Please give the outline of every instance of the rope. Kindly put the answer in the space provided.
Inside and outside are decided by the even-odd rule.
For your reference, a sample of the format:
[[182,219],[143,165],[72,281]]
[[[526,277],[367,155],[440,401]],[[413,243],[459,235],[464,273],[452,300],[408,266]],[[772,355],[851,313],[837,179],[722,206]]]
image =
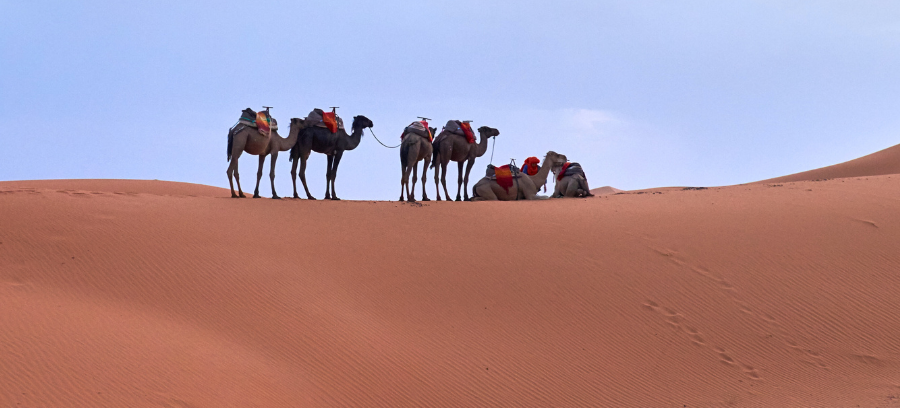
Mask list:
[[398,146],[388,146],[381,142],[370,128],[369,127],[370,132],[381,145],[387,148],[397,148],[401,146],[402,144],[403,143],[396,145]]
[[494,150],[496,142],[496,138],[495,136],[492,145],[492,152],[490,162],[491,165],[493,161]]

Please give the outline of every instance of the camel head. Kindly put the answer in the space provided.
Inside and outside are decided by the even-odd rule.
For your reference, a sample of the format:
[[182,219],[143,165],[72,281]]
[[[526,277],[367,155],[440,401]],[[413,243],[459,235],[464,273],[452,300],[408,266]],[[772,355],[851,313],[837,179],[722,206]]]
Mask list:
[[499,135],[499,130],[486,126],[482,126],[478,128],[478,130],[479,134],[483,137],[495,137]]
[[374,127],[373,121],[362,115],[358,115],[360,116],[355,116],[353,120],[352,127],[354,130],[358,128],[361,129]]
[[553,151],[549,151],[545,157],[544,161],[544,165],[550,165],[551,172],[557,174],[561,169],[562,165],[568,161],[566,155],[559,154]]
[[303,118],[291,118],[290,123],[291,128],[293,128],[296,126],[298,130],[302,130],[306,127],[307,121]]

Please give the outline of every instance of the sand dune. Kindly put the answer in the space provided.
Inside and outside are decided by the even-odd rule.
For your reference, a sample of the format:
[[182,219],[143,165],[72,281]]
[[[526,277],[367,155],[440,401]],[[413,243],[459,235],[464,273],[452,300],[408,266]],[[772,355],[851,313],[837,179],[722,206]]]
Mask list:
[[816,180],[855,177],[861,177],[892,174],[900,174],[900,144],[866,156],[842,163],[817,169],[761,181],[768,183]]
[[509,203],[442,203],[340,202],[227,198],[228,190],[176,183],[115,180],[0,182],[0,406],[160,406],[167,407],[373,406],[840,407],[900,407],[900,273],[900,175],[772,185],[761,184],[697,190],[670,189],[653,193],[630,192],[593,198]]
[[610,186],[605,186],[603,187],[596,188],[591,190],[591,193],[599,196],[604,195],[615,194],[624,191]]

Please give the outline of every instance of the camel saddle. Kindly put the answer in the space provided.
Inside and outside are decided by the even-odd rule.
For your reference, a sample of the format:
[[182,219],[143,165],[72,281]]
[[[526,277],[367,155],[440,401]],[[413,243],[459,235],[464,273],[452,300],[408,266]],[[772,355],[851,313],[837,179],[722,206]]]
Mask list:
[[421,121],[415,121],[405,128],[401,135],[401,139],[406,133],[412,133],[423,137],[432,142],[434,136],[431,133],[431,131],[428,127],[428,122],[423,120]]
[[557,180],[562,180],[563,177],[569,176],[580,175],[586,180],[586,176],[580,164],[576,162],[566,162],[562,167],[557,177]]
[[[239,124],[259,129],[256,120],[258,113],[250,108],[248,108],[244,110],[243,109],[241,118],[239,120]],[[271,122],[270,130],[278,130],[277,122],[274,118],[270,118]]]
[[316,108],[306,117],[307,127],[312,126],[330,129],[331,133],[336,133],[338,129],[345,130],[344,124],[342,119],[331,112],[326,113],[321,109]]
[[475,143],[475,136],[473,132],[469,123],[456,120],[448,121],[443,130],[454,134],[466,137],[468,143],[472,144]]

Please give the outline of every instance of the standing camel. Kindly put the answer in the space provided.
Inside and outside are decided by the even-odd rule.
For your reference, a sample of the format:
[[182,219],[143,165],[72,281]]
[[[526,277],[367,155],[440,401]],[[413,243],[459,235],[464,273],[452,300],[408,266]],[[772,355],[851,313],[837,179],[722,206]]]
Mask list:
[[[275,189],[274,181],[275,177],[275,168],[278,152],[290,150],[295,144],[299,133],[305,128],[305,120],[297,118],[292,118],[288,138],[283,138],[273,129],[268,137],[263,136],[256,128],[244,125],[238,125],[229,130],[227,146],[227,157],[230,162],[227,172],[231,189],[232,198],[246,198],[241,189],[238,168],[238,162],[242,152],[259,156],[259,166],[257,176],[256,186],[253,198],[259,198],[259,186],[263,171],[264,162],[267,155],[271,155],[271,165],[270,176],[273,199],[279,199]],[[235,194],[232,176],[237,182],[239,194]]]
[[[432,142],[425,137],[411,132],[406,132],[401,139],[400,156],[402,173],[401,184],[401,192],[400,201],[404,201],[404,187],[408,201],[412,202],[416,201],[414,192],[417,175],[417,163],[424,160],[423,167],[423,174],[421,178],[423,201],[431,201],[427,196],[425,185],[427,170],[429,166],[433,152]],[[411,171],[412,173],[412,190],[409,186],[409,177]],[[429,128],[432,135],[436,133],[436,128]]]
[[313,151],[327,155],[326,186],[325,199],[340,200],[336,195],[335,182],[338,167],[344,151],[353,150],[360,144],[363,130],[374,126],[372,121],[361,115],[354,117],[351,128],[353,133],[348,135],[344,129],[339,129],[335,134],[326,128],[315,126],[307,126],[302,132],[291,150],[290,159],[293,163],[291,171],[294,191],[293,198],[300,198],[297,193],[296,182],[298,159],[300,163],[300,177],[308,199],[315,200],[308,190],[305,174],[306,164],[311,151]]
[[530,176],[525,173],[518,173],[519,177],[515,179],[512,186],[507,189],[500,186],[496,180],[486,176],[477,182],[473,187],[473,196],[472,201],[481,201],[492,200],[509,201],[521,199],[530,200],[536,199],[539,191],[540,187],[546,184],[548,176],[554,168],[559,169],[567,160],[566,156],[550,151],[546,155],[544,162],[537,174]]
[[[478,130],[480,138],[479,144],[468,143],[466,137],[444,130],[436,137],[434,143],[432,167],[435,168],[435,181],[438,201],[441,201],[439,182],[443,185],[445,195],[449,201],[451,195],[447,192],[446,177],[447,165],[451,160],[458,163],[458,193],[455,201],[461,201],[460,191],[465,195],[465,201],[469,200],[467,188],[470,170],[474,164],[475,159],[484,155],[488,147],[487,138],[499,136],[499,130],[482,125]],[[463,162],[467,164],[463,174]]]

